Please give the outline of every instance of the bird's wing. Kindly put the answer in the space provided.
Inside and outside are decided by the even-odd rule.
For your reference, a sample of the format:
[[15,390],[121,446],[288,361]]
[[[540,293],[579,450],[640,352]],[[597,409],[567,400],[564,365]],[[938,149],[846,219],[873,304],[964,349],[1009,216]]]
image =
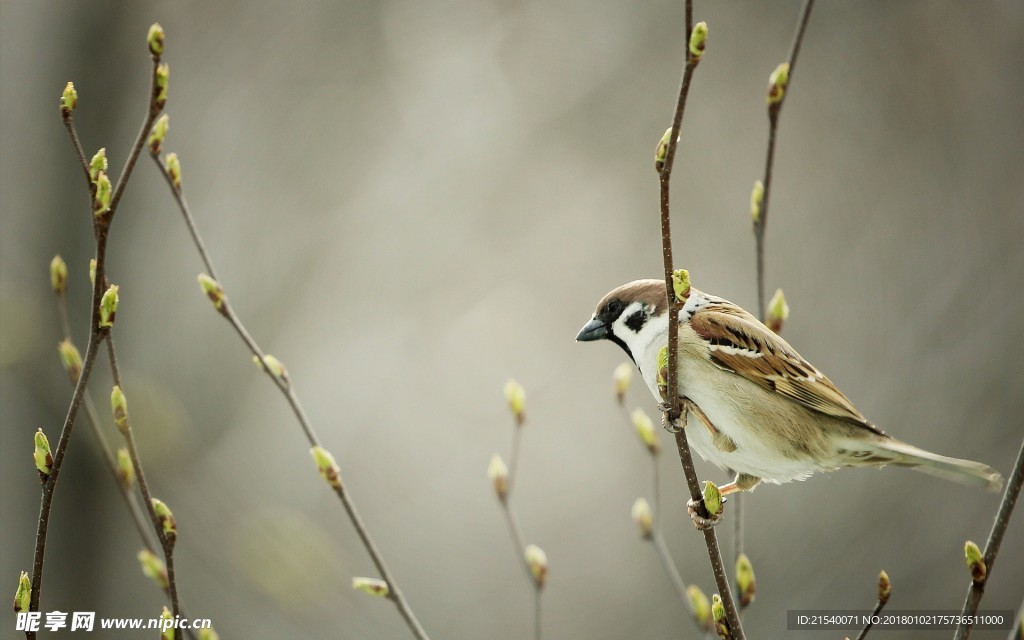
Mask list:
[[782,395],[812,410],[863,426],[878,433],[883,433],[866,419],[826,376],[805,360],[783,339],[741,308],[724,300],[715,302],[696,311],[689,319],[689,323],[698,336],[707,342],[711,361],[721,368],[741,376],[771,391]]

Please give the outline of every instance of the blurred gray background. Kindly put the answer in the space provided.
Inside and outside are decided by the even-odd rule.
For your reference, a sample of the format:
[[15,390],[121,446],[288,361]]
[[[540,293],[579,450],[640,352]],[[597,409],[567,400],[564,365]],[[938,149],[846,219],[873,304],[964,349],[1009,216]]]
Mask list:
[[[154,20],[165,27],[171,69],[168,148],[181,156],[186,193],[236,310],[265,349],[282,359],[406,596],[433,638],[523,638],[532,633],[532,598],[485,473],[492,452],[507,456],[513,429],[500,390],[510,376],[527,387],[528,413],[514,503],[529,541],[544,547],[552,561],[543,614],[548,638],[694,637],[693,627],[628,514],[635,497],[650,494],[647,457],[614,404],[610,372],[624,357],[612,344],[574,345],[573,337],[607,289],[661,271],[653,150],[672,114],[684,45],[682,2],[499,1],[269,2],[3,0],[0,4],[0,398],[2,402],[0,592],[11,596],[18,572],[31,566],[40,488],[30,460],[31,432],[42,425],[54,443],[71,393],[54,347],[60,336],[46,269],[56,252],[70,264],[75,341],[85,350],[88,299],[86,264],[93,251],[87,196],[58,114],[58,96],[69,79],[81,94],[75,119],[88,154],[103,146],[118,171],[143,115],[148,69],[145,34]],[[894,435],[934,451],[987,462],[1007,474],[1022,439],[1024,284],[1024,4],[1014,0],[979,2],[820,2],[813,15],[782,118],[767,243],[767,287],[784,286],[793,311],[784,335],[844,390],[868,417]],[[112,228],[108,275],[122,287],[116,337],[134,422],[153,491],[173,507],[181,531],[176,552],[180,590],[190,614],[212,618],[222,637],[409,637],[393,606],[350,589],[351,576],[375,574],[342,510],[313,469],[304,439],[283,400],[195,285],[201,264],[165,186],[149,159],[143,156]],[[785,636],[786,609],[870,608],[883,567],[895,584],[891,608],[959,609],[968,581],[961,545],[986,538],[999,497],[902,469],[845,471],[790,485],[761,487],[746,501],[747,547],[758,575],[758,599],[744,619],[753,638]],[[690,95],[674,185],[675,251],[697,286],[754,308],[754,258],[747,194],[762,170],[767,128],[763,97],[768,73],[786,56],[799,7],[793,2],[697,2],[695,16],[710,23],[709,45]],[[137,568],[138,539],[85,424],[79,422],[56,496],[47,556],[44,610],[96,610],[100,616],[156,616],[164,600]],[[668,437],[663,435],[664,532],[684,578],[710,592],[714,584],[701,538],[685,518],[683,478]],[[983,606],[1015,610],[1024,594],[1024,523],[1017,513]],[[110,373],[100,365],[90,389],[105,409]],[[638,386],[628,400],[655,413],[650,393]],[[725,474],[700,462],[699,475],[723,483]],[[731,551],[729,514],[719,536]],[[0,625],[14,629],[6,607]]]

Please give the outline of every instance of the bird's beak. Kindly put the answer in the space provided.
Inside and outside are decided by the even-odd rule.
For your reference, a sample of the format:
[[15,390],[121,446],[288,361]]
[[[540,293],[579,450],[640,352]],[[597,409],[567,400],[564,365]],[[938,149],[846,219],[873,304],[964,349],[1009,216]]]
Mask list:
[[609,337],[609,331],[607,325],[596,318],[592,318],[579,332],[576,338],[576,342],[587,341],[593,341]]

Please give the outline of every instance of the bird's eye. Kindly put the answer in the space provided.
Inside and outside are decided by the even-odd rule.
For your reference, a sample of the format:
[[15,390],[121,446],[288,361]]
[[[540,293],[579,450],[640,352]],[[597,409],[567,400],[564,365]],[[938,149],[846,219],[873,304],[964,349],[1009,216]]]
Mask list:
[[622,305],[621,301],[617,299],[613,299],[607,304],[606,309],[608,315],[617,317],[621,313],[622,309]]
[[625,324],[628,327],[635,333],[639,333],[644,326],[647,320],[647,314],[642,309],[632,314],[626,319]]

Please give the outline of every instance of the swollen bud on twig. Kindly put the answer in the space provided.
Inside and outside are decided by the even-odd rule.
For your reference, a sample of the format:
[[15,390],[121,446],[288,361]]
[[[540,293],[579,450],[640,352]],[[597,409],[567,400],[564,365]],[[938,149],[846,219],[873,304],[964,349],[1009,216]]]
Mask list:
[[162,501],[156,498],[151,498],[151,503],[161,527],[163,535],[167,542],[169,547],[173,547],[176,539],[176,523],[173,514],[167,505]]
[[781,288],[777,288],[775,293],[769,302],[766,312],[766,324],[774,333],[779,333],[789,316],[789,307]]
[[614,390],[616,395],[617,402],[621,405],[623,405],[626,394],[630,386],[633,374],[633,366],[625,362],[616,367],[613,373]]
[[31,584],[27,572],[21,571],[13,603],[14,612],[17,613],[24,611],[28,611],[30,605],[31,591]]
[[99,327],[112,327],[116,318],[116,314],[119,302],[118,292],[119,288],[117,285],[110,285],[102,297],[100,303],[100,314]]
[[68,82],[62,94],[60,105],[61,112],[64,117],[69,117],[77,106],[78,96],[77,92],[72,82]]
[[120,386],[115,385],[112,389],[111,398],[111,406],[112,412],[115,422],[121,433],[126,433],[129,427],[126,398]]
[[33,457],[37,468],[43,481],[48,477],[51,471],[53,463],[50,446],[46,437],[40,427],[34,435],[34,450]]
[[157,67],[155,71],[156,96],[154,101],[157,108],[162,109],[165,105],[168,97],[169,83],[169,65],[166,63],[160,63]]
[[705,485],[703,491],[703,497],[704,505],[711,517],[715,517],[721,513],[723,509],[723,500],[719,489],[712,481],[705,481]]
[[96,263],[96,259],[90,259],[89,266],[89,271],[90,283],[95,287],[96,270],[97,266]]
[[269,354],[264,354],[262,362],[258,356],[253,356],[253,361],[256,366],[262,370],[269,373],[287,386],[290,385],[290,379],[286,367],[277,358]]
[[750,199],[750,212],[752,220],[755,224],[759,223],[764,196],[764,186],[761,180],[756,180],[752,189]]
[[226,296],[223,289],[218,282],[205,273],[200,273],[197,279],[204,294],[210,299],[214,306],[219,311],[223,311],[224,304],[226,300]]
[[549,567],[547,557],[544,551],[536,545],[530,543],[525,550],[524,555],[536,588],[539,589],[543,588],[546,582]]
[[631,513],[634,521],[640,530],[642,537],[649,540],[653,534],[653,517],[649,503],[643,498],[638,498],[633,505]]
[[783,63],[778,65],[774,71],[770,74],[769,83],[767,94],[767,102],[769,106],[773,106],[782,102],[788,84],[790,67],[788,63]]
[[98,177],[101,172],[106,173],[108,170],[108,160],[107,160],[105,148],[100,148],[92,158],[89,165],[89,176],[91,181],[95,183]]
[[672,279],[673,288],[676,299],[681,302],[685,302],[689,297],[691,289],[689,272],[685,269],[673,270]]
[[98,172],[95,180],[94,215],[101,216],[108,212],[110,208],[112,193],[112,186],[109,178],[105,172]]
[[153,23],[149,29],[147,37],[147,41],[150,52],[154,57],[159,58],[162,54],[164,49],[165,35],[164,31],[159,23]]
[[219,640],[219,636],[213,628],[200,629],[198,633],[198,640]]
[[504,395],[510,410],[516,422],[517,426],[521,426],[525,420],[525,415],[524,411],[525,403],[525,390],[515,379],[509,379],[504,386]]
[[658,389],[662,399],[666,399],[667,395],[668,363],[669,350],[667,344],[659,350],[657,361],[658,372],[656,382]]
[[[665,131],[656,148],[655,163],[656,172],[660,174],[664,171],[669,146],[671,138],[672,128],[670,127]],[[677,143],[679,140],[681,136],[677,135]]]
[[352,584],[353,588],[360,590],[368,594],[379,597],[389,597],[390,593],[388,584],[383,580],[365,577],[353,577]]
[[752,565],[748,557],[745,553],[741,553],[736,562],[736,582],[740,598],[740,607],[744,608],[750,605],[754,600],[756,593],[756,580]]
[[165,113],[160,116],[152,127],[147,142],[151,154],[155,155],[159,154],[169,129],[169,115]]
[[965,544],[965,556],[967,565],[970,570],[972,579],[974,583],[979,585],[984,584],[987,578],[987,567],[982,553],[977,544],[969,540]]
[[147,549],[142,549],[137,555],[143,574],[155,582],[161,589],[166,590],[169,585],[167,570],[164,562]]
[[690,55],[690,61],[694,64],[699,62],[704,52],[708,33],[708,27],[706,22],[702,21],[695,25],[690,35],[688,47]]
[[129,451],[125,448],[119,448],[117,452],[117,478],[123,490],[128,491],[134,485],[135,477],[134,467],[130,458]]
[[52,260],[50,264],[50,276],[52,289],[56,295],[60,296],[66,293],[68,273],[66,264],[63,260],[60,255],[56,255]]
[[633,412],[631,416],[634,428],[638,437],[652,455],[657,455],[660,451],[660,444],[652,421],[648,415],[640,408],[636,408]]
[[321,475],[333,489],[341,489],[340,470],[332,454],[322,447],[318,445],[310,448],[310,453]]
[[723,640],[730,640],[733,636],[727,620],[724,604],[719,594],[715,593],[712,597],[712,601],[711,610],[715,625],[715,629],[719,637]]
[[161,623],[161,640],[175,640],[175,630],[173,626],[174,617],[168,607],[164,606],[160,617]]
[[878,588],[878,602],[883,605],[887,603],[891,594],[892,586],[888,574],[883,570],[879,573]]
[[697,585],[690,585],[687,589],[687,594],[691,610],[698,626],[705,631],[711,631],[713,624],[710,602],[702,590]]
[[181,166],[177,154],[172,152],[167,154],[165,161],[167,171],[172,183],[176,189],[180,190],[181,186]]
[[499,501],[504,503],[507,497],[508,485],[508,469],[505,463],[499,454],[494,454],[492,457],[488,466],[488,476],[492,483]]
[[58,344],[58,348],[61,361],[65,369],[68,373],[72,383],[77,384],[83,365],[80,353],[70,340],[65,340]]

